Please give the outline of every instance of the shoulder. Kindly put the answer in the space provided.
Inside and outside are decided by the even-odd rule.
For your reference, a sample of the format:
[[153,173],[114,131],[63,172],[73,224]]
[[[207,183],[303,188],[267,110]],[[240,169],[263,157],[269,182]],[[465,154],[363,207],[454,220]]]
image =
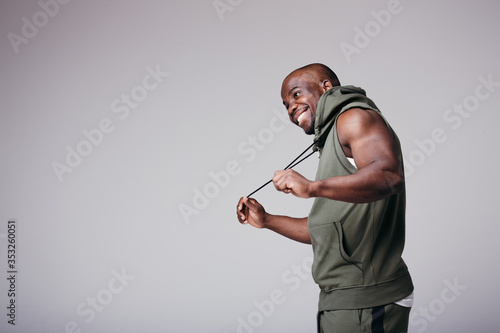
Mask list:
[[379,113],[373,110],[360,108],[353,108],[344,112],[338,117],[337,124],[337,131],[339,139],[342,144],[349,146],[349,143],[353,140],[370,137],[380,137],[381,135],[386,138],[392,137],[386,123]]
[[337,130],[342,132],[347,131],[351,131],[356,129],[369,128],[373,126],[380,126],[387,127],[384,121],[382,118],[376,111],[368,109],[360,108],[352,108],[339,115],[337,122]]
[[382,120],[381,116],[374,110],[357,107],[355,107],[347,110],[340,114],[338,118],[338,123],[359,122],[372,122]]

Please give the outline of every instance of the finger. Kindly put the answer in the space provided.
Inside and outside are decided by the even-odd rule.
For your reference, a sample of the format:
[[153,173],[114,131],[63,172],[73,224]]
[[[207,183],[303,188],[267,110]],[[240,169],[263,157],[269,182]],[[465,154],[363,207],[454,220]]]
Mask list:
[[240,223],[246,223],[246,219],[247,213],[246,214],[247,209],[245,208],[247,208],[244,202],[245,202],[245,197],[241,197],[239,201],[237,207],[237,211],[236,211],[238,219]]
[[241,210],[244,212],[244,217],[243,219],[247,222],[249,215],[250,212],[254,212],[258,211],[260,205],[257,200],[253,199],[254,198],[249,198],[245,196],[244,198],[243,196],[243,207],[245,207]]
[[286,170],[277,170],[277,172],[276,170],[272,179],[273,182],[276,182],[280,180]]
[[272,182],[274,183],[273,184],[276,190],[281,191],[282,191],[281,185],[281,181],[280,180],[276,180]]
[[244,200],[245,202],[244,198],[246,197],[241,197],[238,202],[237,207],[237,211],[241,211],[244,205]]
[[244,197],[246,198],[245,204],[249,210],[253,212],[257,210],[259,205],[258,201],[252,198],[248,198]]
[[245,205],[244,208],[244,219],[243,224],[248,224],[249,210],[248,206]]
[[275,185],[276,190],[281,191],[281,186],[283,175],[284,170],[279,170],[274,173],[274,177],[272,179],[274,187]]
[[276,178],[276,179],[274,183],[275,187],[278,191],[285,191],[288,187],[288,177],[283,173]]
[[247,217],[248,219],[248,207],[245,205],[243,205],[241,213],[239,213],[238,218],[241,224],[247,224],[248,222]]

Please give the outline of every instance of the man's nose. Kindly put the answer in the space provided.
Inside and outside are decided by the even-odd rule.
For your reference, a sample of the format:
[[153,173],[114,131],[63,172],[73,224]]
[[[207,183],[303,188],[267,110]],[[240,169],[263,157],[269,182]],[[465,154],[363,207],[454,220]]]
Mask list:
[[290,105],[288,109],[288,112],[290,119],[294,120],[292,119],[294,114],[298,107],[298,105],[294,103]]

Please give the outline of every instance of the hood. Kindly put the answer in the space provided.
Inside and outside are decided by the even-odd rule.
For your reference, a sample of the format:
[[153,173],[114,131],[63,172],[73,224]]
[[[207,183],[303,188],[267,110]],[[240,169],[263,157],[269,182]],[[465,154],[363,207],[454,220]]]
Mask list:
[[318,102],[314,128],[315,132],[314,142],[315,141],[314,150],[318,150],[323,147],[327,136],[335,122],[338,115],[346,110],[357,107],[367,108],[367,104],[372,109],[378,112],[380,112],[374,103],[366,96],[366,92],[361,88],[353,86],[336,86],[325,92],[321,97]]

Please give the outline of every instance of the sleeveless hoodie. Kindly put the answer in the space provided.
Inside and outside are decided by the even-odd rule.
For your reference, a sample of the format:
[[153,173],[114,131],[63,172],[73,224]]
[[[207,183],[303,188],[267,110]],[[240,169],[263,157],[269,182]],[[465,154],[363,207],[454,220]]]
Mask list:
[[[369,203],[357,204],[333,200],[319,197],[315,199],[308,218],[308,226],[311,237],[314,256],[312,271],[313,277],[320,288],[319,311],[345,309],[357,309],[373,307],[388,304],[402,299],[413,292],[413,284],[406,265],[401,257],[404,248],[405,230],[405,190],[397,194]],[[337,86],[324,93],[318,102],[317,112],[315,120],[315,150],[319,150],[320,157],[316,180],[353,174],[358,170],[349,162],[342,149],[337,134],[336,122],[340,114],[352,108],[370,109],[378,113],[386,123],[400,148],[399,140],[394,132],[371,99],[367,97],[363,89],[352,86]]]

